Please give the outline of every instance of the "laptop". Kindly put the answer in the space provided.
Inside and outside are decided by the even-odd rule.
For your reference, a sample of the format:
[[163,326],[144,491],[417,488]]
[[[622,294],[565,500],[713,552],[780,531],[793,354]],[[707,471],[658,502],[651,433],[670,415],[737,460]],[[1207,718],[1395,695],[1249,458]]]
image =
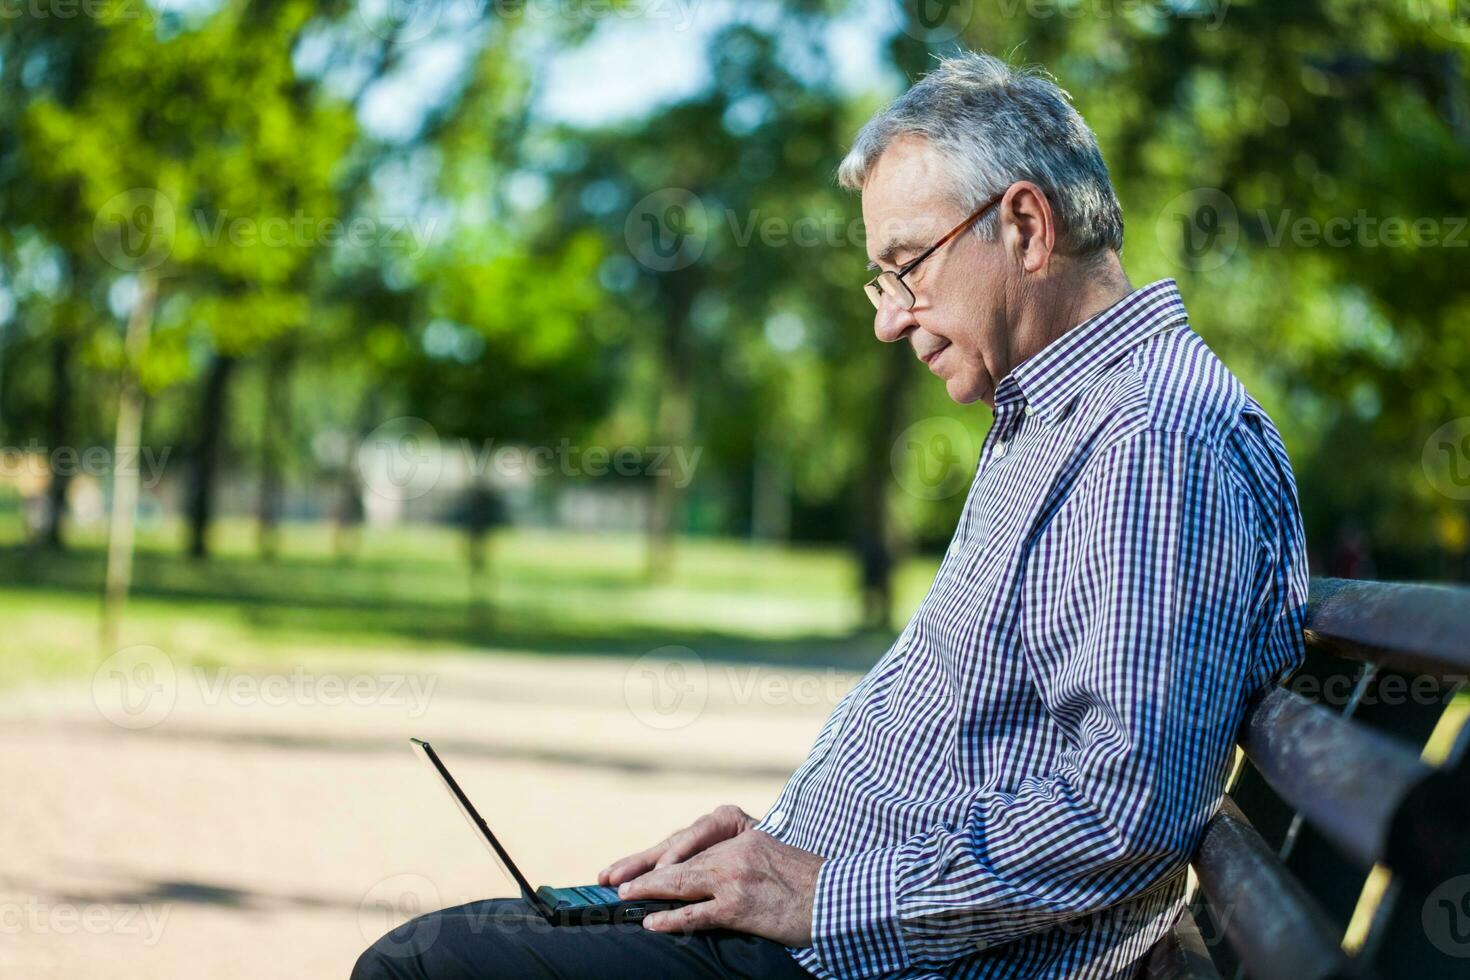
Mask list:
[[504,870],[519,888],[525,900],[552,925],[618,924],[638,922],[650,913],[689,904],[678,900],[644,900],[620,901],[615,888],[599,885],[558,888],[545,885],[534,889],[471,803],[428,741],[411,737],[411,742],[422,756],[431,764],[462,811],[486,843]]

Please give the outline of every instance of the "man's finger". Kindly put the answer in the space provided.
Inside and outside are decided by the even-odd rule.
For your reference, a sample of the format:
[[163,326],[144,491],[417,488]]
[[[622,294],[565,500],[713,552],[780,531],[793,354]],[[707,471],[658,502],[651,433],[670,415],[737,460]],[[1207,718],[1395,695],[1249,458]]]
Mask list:
[[623,884],[619,889],[619,898],[623,900],[657,898],[692,900],[713,897],[707,873],[694,865],[680,864],[664,869],[655,869]]
[[624,881],[631,879],[654,867],[656,861],[669,845],[669,839],[646,850],[621,858],[598,873],[598,883],[607,886],[616,886]]
[[705,849],[704,841],[688,833],[675,836],[670,845],[657,859],[653,866],[660,869],[682,862]]
[[720,928],[729,924],[725,920],[717,901],[705,901],[674,909],[653,913],[643,920],[644,927],[653,931],[668,932],[690,932],[702,929]]
[[704,850],[704,843],[687,829],[676,833],[658,845],[633,855],[620,859],[598,874],[598,884],[616,886],[654,868],[661,868],[679,863]]

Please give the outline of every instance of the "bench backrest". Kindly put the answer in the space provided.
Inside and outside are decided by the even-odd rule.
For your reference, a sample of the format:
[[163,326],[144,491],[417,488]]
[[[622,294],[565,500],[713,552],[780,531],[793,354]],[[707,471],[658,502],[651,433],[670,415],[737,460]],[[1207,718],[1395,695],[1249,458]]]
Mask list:
[[[1213,977],[1300,980],[1345,977],[1427,980],[1470,975],[1470,725],[1459,724],[1465,705],[1452,702],[1470,677],[1470,588],[1319,579],[1313,581],[1307,620],[1307,660],[1288,682],[1260,697],[1247,711],[1239,741],[1244,755],[1224,803],[1208,826],[1192,865],[1199,884],[1191,913],[1151,954],[1143,972],[1151,980],[1208,980]],[[1440,758],[1434,765],[1423,758],[1430,741]]]

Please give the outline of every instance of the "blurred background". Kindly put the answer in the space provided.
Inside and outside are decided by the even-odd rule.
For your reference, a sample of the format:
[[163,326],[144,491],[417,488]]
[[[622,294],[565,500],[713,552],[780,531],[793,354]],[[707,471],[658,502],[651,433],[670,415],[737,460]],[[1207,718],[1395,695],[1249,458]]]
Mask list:
[[0,706],[1,756],[0,972],[8,976],[345,976],[359,948],[412,913],[506,890],[405,742],[408,734],[433,738],[537,883],[573,884],[723,801],[762,812],[829,712],[920,601],[960,509],[990,411],[954,406],[909,353],[872,338],[859,200],[835,187],[833,171],[861,122],[945,52],[966,45],[1049,67],[1097,132],[1128,220],[1124,262],[1135,284],[1178,277],[1194,325],[1278,421],[1296,468],[1315,575],[1465,580],[1470,542],[1469,15],[1457,0],[791,0],[0,0]]

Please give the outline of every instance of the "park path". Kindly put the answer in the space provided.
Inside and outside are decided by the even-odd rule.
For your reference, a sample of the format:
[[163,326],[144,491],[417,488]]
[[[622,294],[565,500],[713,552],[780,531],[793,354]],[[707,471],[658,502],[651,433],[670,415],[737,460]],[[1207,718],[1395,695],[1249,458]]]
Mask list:
[[377,655],[353,663],[247,670],[183,667],[147,649],[108,663],[89,681],[0,693],[0,781],[5,793],[0,826],[0,978],[233,980],[345,978],[361,947],[413,912],[509,892],[487,855],[406,740],[412,734],[430,739],[524,869],[538,883],[585,884],[612,858],[642,846],[722,801],[763,813],[853,675],[709,662],[497,655]]

